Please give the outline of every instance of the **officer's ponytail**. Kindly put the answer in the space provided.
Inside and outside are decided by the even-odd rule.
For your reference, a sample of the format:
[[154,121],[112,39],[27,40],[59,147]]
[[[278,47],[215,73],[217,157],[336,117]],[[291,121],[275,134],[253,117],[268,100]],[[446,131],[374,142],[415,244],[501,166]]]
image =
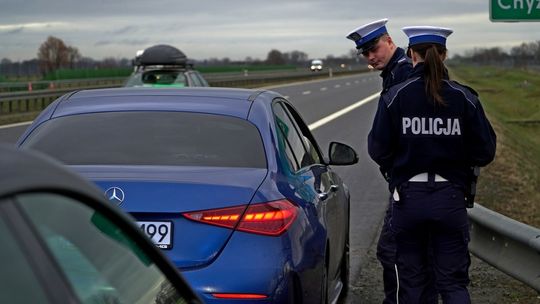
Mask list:
[[419,54],[424,60],[424,68],[425,88],[427,96],[431,96],[435,103],[439,105],[446,105],[440,94],[440,90],[445,71],[445,67],[442,59],[446,56],[446,49],[444,46],[437,44],[419,44],[411,47],[413,51]]

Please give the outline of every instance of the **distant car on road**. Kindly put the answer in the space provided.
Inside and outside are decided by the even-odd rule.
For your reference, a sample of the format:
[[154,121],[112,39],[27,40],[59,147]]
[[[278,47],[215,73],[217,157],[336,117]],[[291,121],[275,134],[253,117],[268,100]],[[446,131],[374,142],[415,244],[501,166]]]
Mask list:
[[176,269],[121,210],[108,202],[97,187],[41,154],[17,150],[8,145],[0,147],[0,241],[3,245],[0,255],[0,303],[22,304],[31,303],[138,303],[142,304],[167,303],[201,303]]
[[193,68],[193,63],[187,58],[185,54],[176,48],[168,45],[157,45],[138,52],[133,62],[134,67],[134,71],[125,83],[124,87],[205,87],[209,86],[207,82],[201,74]]
[[317,60],[312,60],[311,63],[310,67],[311,71],[321,71],[323,67],[323,63],[322,60],[316,59]]
[[18,146],[23,149],[36,149],[56,158],[99,185],[109,199],[134,217],[141,228],[172,261],[203,300],[208,303],[236,303],[250,300],[257,303],[333,303],[348,286],[349,262],[349,230],[350,198],[348,189],[331,165],[349,165],[358,162],[356,152],[346,144],[330,142],[328,157],[323,154],[308,127],[294,107],[282,95],[269,91],[218,88],[152,89],[122,89],[82,91],[62,97],[44,110],[20,139]]

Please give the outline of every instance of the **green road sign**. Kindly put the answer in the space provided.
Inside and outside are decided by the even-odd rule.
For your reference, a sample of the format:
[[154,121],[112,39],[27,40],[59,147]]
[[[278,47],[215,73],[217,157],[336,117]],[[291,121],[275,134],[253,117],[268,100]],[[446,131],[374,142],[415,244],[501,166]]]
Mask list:
[[490,0],[490,19],[495,22],[502,21],[540,21],[540,0]]

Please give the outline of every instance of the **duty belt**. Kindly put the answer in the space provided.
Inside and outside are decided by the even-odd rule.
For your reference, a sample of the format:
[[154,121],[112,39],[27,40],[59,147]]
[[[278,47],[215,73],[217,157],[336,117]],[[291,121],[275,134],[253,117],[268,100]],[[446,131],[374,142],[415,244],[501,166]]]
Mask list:
[[[429,175],[426,171],[425,173],[421,173],[416,175],[409,179],[409,182],[428,182],[429,180]],[[441,176],[437,174],[435,174],[434,177],[434,181],[437,182],[444,182],[448,181],[448,180]]]
[[[430,175],[432,176],[431,181],[432,183],[437,182],[447,182],[448,180],[441,176],[437,174],[430,174],[426,172],[422,173],[421,173],[414,176],[407,181],[412,182],[430,182]],[[392,197],[394,201],[399,202],[400,198],[399,193],[397,188],[395,188],[392,193]]]

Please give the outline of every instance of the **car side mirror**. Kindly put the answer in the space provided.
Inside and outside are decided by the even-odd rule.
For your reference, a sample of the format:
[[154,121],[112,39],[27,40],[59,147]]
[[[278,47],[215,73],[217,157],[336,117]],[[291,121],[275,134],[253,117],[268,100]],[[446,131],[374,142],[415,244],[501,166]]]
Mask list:
[[336,142],[331,142],[329,148],[329,165],[350,165],[354,164],[358,162],[358,156],[354,149],[347,145],[342,143]]

